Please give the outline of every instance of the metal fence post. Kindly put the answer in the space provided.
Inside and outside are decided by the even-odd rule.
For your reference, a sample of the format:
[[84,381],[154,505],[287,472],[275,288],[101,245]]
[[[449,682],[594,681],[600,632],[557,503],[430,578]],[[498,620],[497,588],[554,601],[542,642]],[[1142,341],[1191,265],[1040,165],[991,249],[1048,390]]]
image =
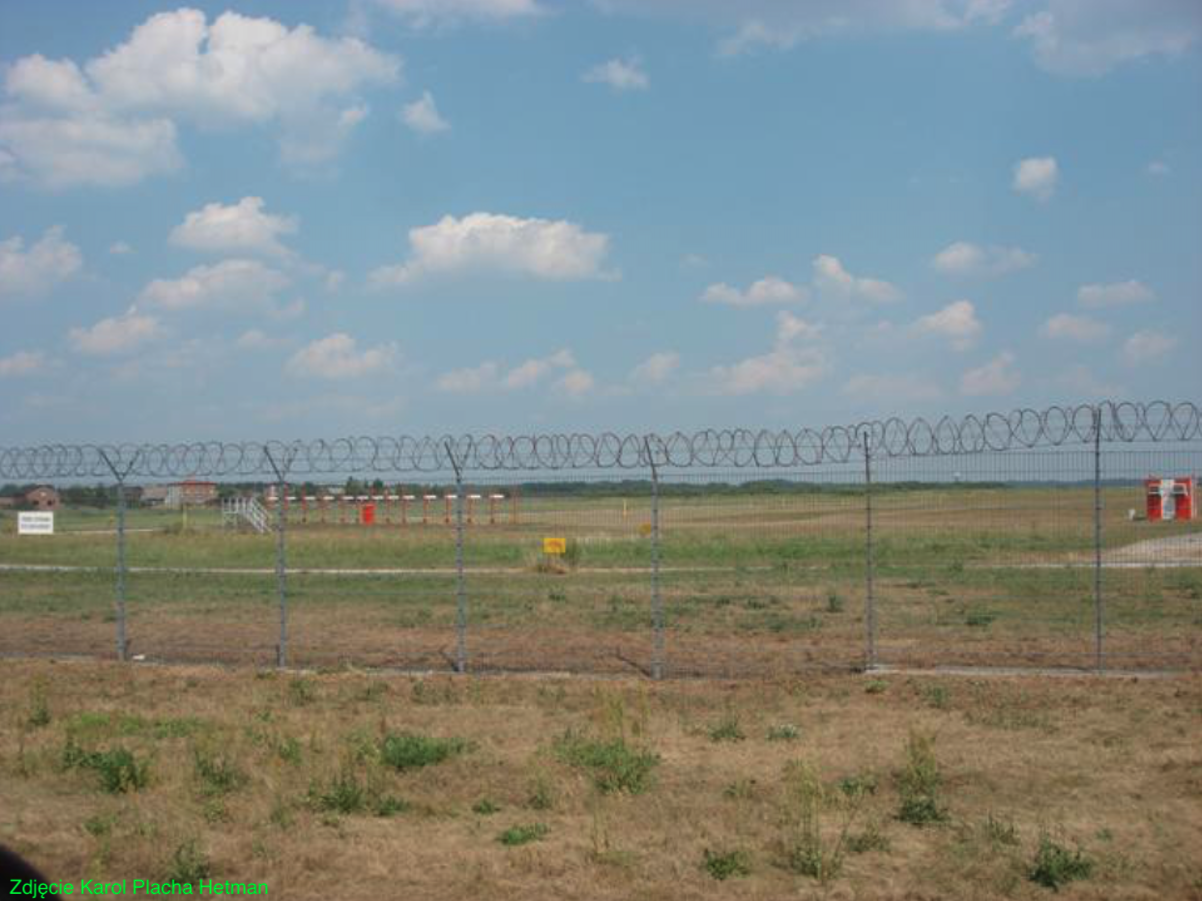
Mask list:
[[866,670],[873,670],[877,665],[876,634],[876,612],[874,578],[874,553],[871,451],[868,432],[864,432],[862,436],[864,457],[866,533],[865,549],[866,553],[866,581],[865,614],[866,645],[865,652]]
[[467,607],[464,562],[464,519],[463,515],[464,491],[461,469],[448,441],[446,448],[448,457],[455,473],[456,495],[455,513],[456,517],[456,646],[455,668],[458,673],[467,673],[467,651],[466,642],[467,620]]
[[285,478],[290,465],[290,460],[285,460],[282,468],[277,464],[269,448],[265,448],[265,454],[276,475],[276,573],[278,604],[279,634],[277,648],[277,667],[283,669],[287,664],[288,624],[287,591],[286,535],[285,493],[287,489]]
[[651,473],[651,514],[652,566],[651,574],[653,635],[652,679],[661,680],[664,674],[665,652],[664,615],[660,583],[660,532],[659,509],[659,486],[658,471],[648,438],[644,442]]
[[100,455],[113,474],[117,482],[116,562],[115,573],[116,636],[117,654],[119,661],[128,660],[128,647],[126,625],[126,577],[127,573],[126,552],[126,513],[127,503],[125,479],[132,470],[140,454],[136,455],[124,471],[118,469],[106,453],[101,450]]
[[1101,442],[1102,410],[1099,405],[1094,412],[1094,550],[1095,554],[1094,567],[1095,649],[1095,667],[1100,673],[1104,668],[1104,604],[1102,588],[1102,507],[1101,484]]

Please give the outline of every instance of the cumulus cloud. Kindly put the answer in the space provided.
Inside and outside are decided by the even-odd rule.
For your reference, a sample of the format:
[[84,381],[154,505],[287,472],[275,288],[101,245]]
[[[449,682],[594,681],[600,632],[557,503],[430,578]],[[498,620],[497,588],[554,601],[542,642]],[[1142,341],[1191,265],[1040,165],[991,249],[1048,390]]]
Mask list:
[[375,5],[403,18],[413,27],[419,29],[450,26],[468,22],[494,22],[535,17],[546,12],[537,0],[374,0]]
[[264,211],[264,202],[261,197],[247,196],[231,206],[216,202],[205,205],[202,209],[188,213],[183,223],[175,227],[169,235],[169,242],[175,246],[206,253],[247,253],[286,257],[291,253],[281,242],[280,237],[296,233],[298,226],[296,218],[269,214]]
[[181,310],[197,308],[243,309],[247,308],[270,309],[275,296],[289,284],[288,277],[256,260],[230,259],[211,265],[196,266],[178,279],[157,279],[148,284],[139,295],[139,302],[169,310]]
[[1014,30],[1015,36],[1029,41],[1038,64],[1047,71],[1068,76],[1099,76],[1122,64],[1153,56],[1177,57],[1197,41],[1202,31],[1202,9],[1195,0],[1048,0],[1047,8],[1026,16]]
[[1168,164],[1162,160],[1154,160],[1149,162],[1146,168],[1147,175],[1156,176],[1166,176],[1170,174],[1171,170]]
[[117,241],[110,245],[109,250],[109,254],[119,256],[128,255],[133,253],[133,247],[125,241]]
[[405,105],[402,111],[402,119],[411,130],[423,135],[430,135],[449,130],[451,125],[440,115],[432,94],[428,90],[423,92],[422,97],[412,103]]
[[601,266],[608,249],[609,238],[606,234],[586,232],[577,224],[564,220],[526,219],[477,211],[462,218],[446,216],[435,224],[411,229],[409,235],[411,258],[402,264],[378,268],[368,278],[373,287],[382,288],[405,285],[422,276],[477,271],[503,272],[553,280],[569,280],[607,277]]
[[1176,337],[1153,330],[1142,330],[1130,335],[1123,344],[1122,355],[1124,362],[1131,366],[1139,366],[1163,361],[1166,356],[1177,347],[1178,341]]
[[390,370],[395,364],[398,354],[395,344],[390,343],[360,350],[355,340],[345,333],[334,333],[324,338],[314,340],[296,352],[287,362],[286,369],[289,374],[298,377],[310,377],[333,380],[350,379]]
[[[565,348],[544,358],[531,358],[507,370],[495,362],[487,361],[476,367],[456,370],[444,374],[435,381],[440,390],[450,393],[472,394],[493,391],[514,391],[533,387],[555,373],[561,373],[561,379],[573,372],[581,372],[571,352]],[[579,388],[581,380],[577,378],[572,380],[572,384]]]
[[1049,200],[1054,192],[1059,176],[1059,171],[1056,159],[1052,157],[1027,158],[1020,161],[1015,165],[1012,186],[1016,192],[1028,195],[1041,202]]
[[571,398],[581,398],[595,388],[595,378],[586,371],[579,369],[572,369],[555,382],[555,389]]
[[818,347],[801,343],[818,338],[821,328],[810,324],[786,311],[781,311],[777,317],[777,334],[772,350],[765,354],[748,358],[733,364],[714,366],[709,373],[709,381],[716,393],[728,395],[744,395],[758,393],[785,395],[803,390],[822,378],[830,368],[825,353]]
[[237,348],[247,350],[269,350],[290,343],[287,339],[270,336],[258,329],[251,329],[242,333],[234,342]]
[[1007,351],[999,354],[983,366],[969,370],[963,374],[960,386],[961,393],[970,397],[1008,395],[1016,391],[1021,382],[1021,376],[1015,368],[1015,356]]
[[921,317],[915,322],[913,327],[919,334],[931,334],[947,339],[955,350],[961,352],[969,350],[981,336],[983,329],[982,325],[976,317],[974,305],[969,300],[960,300],[952,303],[935,313]]
[[1064,313],[1051,316],[1040,328],[1040,336],[1052,339],[1064,339],[1082,343],[1095,343],[1103,341],[1110,335],[1111,330],[1108,325],[1089,317]]
[[1155,297],[1154,292],[1137,280],[1129,280],[1124,282],[1105,284],[1095,284],[1083,285],[1078,289],[1077,298],[1080,305],[1089,308],[1101,308],[1122,306],[1152,302]]
[[634,367],[630,372],[629,381],[638,384],[659,384],[665,381],[678,369],[680,362],[680,355],[673,351],[654,353],[645,360]]
[[955,276],[995,277],[1033,266],[1037,260],[1036,255],[1015,247],[994,246],[982,247],[969,242],[959,241],[949,245],[938,253],[932,260],[932,266],[942,273]]
[[161,335],[160,323],[155,317],[138,313],[133,307],[121,316],[102,319],[90,328],[71,328],[68,337],[70,342],[77,351],[87,354],[104,356],[125,353]]
[[993,24],[1001,19],[1011,4],[1011,0],[821,0],[786,2],[780,0],[741,0],[737,3],[719,0],[596,0],[602,7],[613,12],[629,12],[639,15],[662,14],[706,22],[728,33],[718,46],[720,55],[737,55],[763,49],[787,50],[804,41],[830,35],[905,31],[910,30],[944,32],[955,31],[978,23]]
[[23,179],[54,188],[82,185],[122,186],[178,169],[183,162],[176,142],[179,122],[218,130],[253,125],[275,128],[284,160],[303,165],[330,159],[343,138],[366,111],[358,96],[364,88],[396,82],[401,62],[355,38],[323,38],[305,24],[291,29],[269,18],[253,18],[226,11],[210,24],[202,11],[185,8],[151,15],[123,43],[81,65],[72,60],[50,60],[38,55],[18,59],[4,76],[7,101],[0,110],[0,178]]
[[900,290],[890,283],[879,279],[854,276],[845,269],[838,258],[828,255],[820,255],[813,260],[814,284],[822,293],[863,299],[878,303],[885,303],[897,300],[902,296]]
[[42,370],[46,363],[45,355],[40,352],[20,351],[5,357],[0,357],[0,378],[30,375]]
[[45,294],[57,285],[73,276],[82,267],[83,257],[77,246],[64,239],[64,229],[59,225],[45,231],[40,239],[27,248],[22,237],[16,236],[0,241],[0,299],[22,296],[27,297]]
[[777,304],[788,304],[804,301],[809,294],[804,287],[796,286],[774,275],[770,275],[752,283],[744,292],[725,283],[710,284],[699,298],[704,302],[743,307]]
[[585,82],[592,83],[606,84],[618,91],[645,90],[649,87],[649,79],[637,59],[632,58],[624,60],[615,58],[595,66],[584,73],[582,78]]

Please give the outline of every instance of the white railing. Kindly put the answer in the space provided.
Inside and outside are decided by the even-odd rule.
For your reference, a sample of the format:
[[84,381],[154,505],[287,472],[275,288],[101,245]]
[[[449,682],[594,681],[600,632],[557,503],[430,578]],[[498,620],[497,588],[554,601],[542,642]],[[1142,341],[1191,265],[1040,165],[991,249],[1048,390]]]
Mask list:
[[238,525],[242,522],[248,523],[256,532],[264,533],[269,530],[268,513],[256,498],[246,498],[238,497],[228,499],[222,502],[223,525]]

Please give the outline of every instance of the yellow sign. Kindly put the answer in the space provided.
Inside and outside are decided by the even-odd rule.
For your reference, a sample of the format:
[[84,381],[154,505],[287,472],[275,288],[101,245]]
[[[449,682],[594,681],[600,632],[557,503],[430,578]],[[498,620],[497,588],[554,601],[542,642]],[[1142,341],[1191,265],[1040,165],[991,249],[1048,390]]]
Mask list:
[[545,537],[543,540],[543,553],[549,555],[562,555],[566,553],[567,543],[565,538],[553,537]]
[[649,536],[652,531],[652,525],[649,523],[641,523],[638,528],[639,534],[643,536]]

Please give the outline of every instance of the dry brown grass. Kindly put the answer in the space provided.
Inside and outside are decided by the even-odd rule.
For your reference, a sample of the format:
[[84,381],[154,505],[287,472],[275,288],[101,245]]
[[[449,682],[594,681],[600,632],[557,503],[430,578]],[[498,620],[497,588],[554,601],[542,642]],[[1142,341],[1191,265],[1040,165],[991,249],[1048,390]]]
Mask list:
[[[0,663],[0,838],[58,879],[165,877],[177,846],[195,839],[219,879],[268,882],[273,898],[435,898],[1039,898],[1051,895],[1025,878],[1041,831],[1049,831],[1070,847],[1078,842],[1095,863],[1092,877],[1061,889],[1064,898],[1200,898],[1202,883],[1202,679],[952,678],[841,676],[739,683],[527,678],[390,677],[357,673],[281,674],[194,667],[141,667],[94,663],[10,661]],[[842,873],[825,886],[784,866],[796,812],[786,803],[785,767],[797,759],[811,763],[828,785],[855,774],[876,777],[852,832],[876,827],[888,847],[847,856]],[[568,729],[646,746],[661,756],[652,788],[641,795],[603,795],[555,754],[554,739]],[[913,729],[933,733],[950,822],[921,829],[898,822],[897,772]],[[150,787],[127,795],[102,794],[92,773],[59,766],[68,733],[91,750],[124,746],[151,760]],[[379,764],[373,750],[382,732],[401,730],[469,740],[471,749],[436,766],[397,773]],[[310,788],[348,769],[374,790],[406,800],[409,809],[389,818],[317,810],[305,800]],[[197,750],[221,754],[249,777],[225,796],[206,795],[191,763]],[[717,882],[702,867],[704,851],[746,851],[752,874]],[[535,823],[550,827],[544,840],[511,849],[496,841],[502,829]],[[713,741],[712,730],[735,717],[743,741]],[[1017,846],[990,832],[988,818],[1016,828]],[[768,741],[771,726],[796,725],[796,740]],[[822,816],[823,837],[833,841],[839,813],[830,808]],[[548,810],[531,806],[536,785],[554,801]],[[491,816],[472,812],[483,798],[501,808]]]

